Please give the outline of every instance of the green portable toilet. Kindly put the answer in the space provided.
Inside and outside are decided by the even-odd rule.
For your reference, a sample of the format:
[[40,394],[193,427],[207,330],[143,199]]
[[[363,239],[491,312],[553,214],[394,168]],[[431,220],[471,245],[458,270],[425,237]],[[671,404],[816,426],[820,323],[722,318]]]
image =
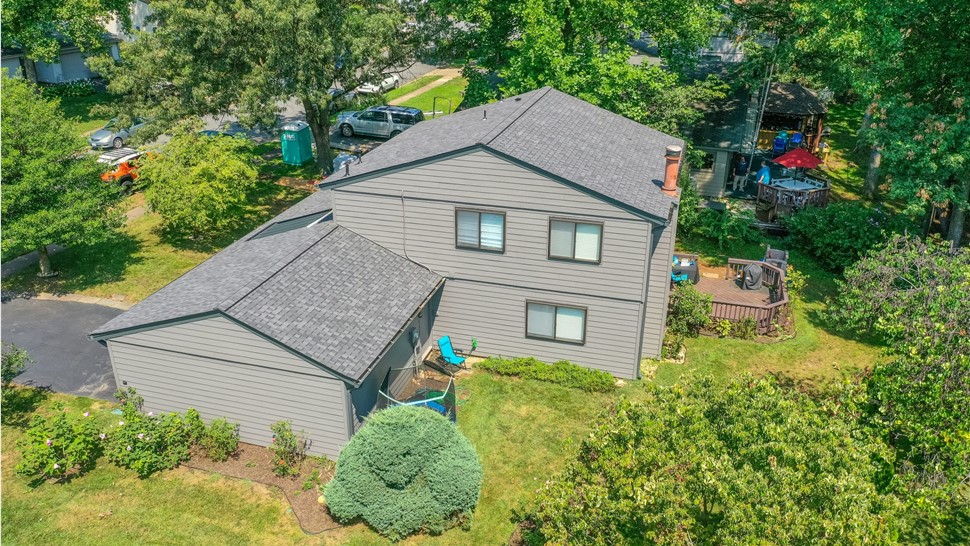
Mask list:
[[300,165],[313,160],[313,154],[311,144],[311,132],[307,123],[302,121],[297,121],[286,124],[282,128],[282,133],[281,140],[283,163],[291,165]]

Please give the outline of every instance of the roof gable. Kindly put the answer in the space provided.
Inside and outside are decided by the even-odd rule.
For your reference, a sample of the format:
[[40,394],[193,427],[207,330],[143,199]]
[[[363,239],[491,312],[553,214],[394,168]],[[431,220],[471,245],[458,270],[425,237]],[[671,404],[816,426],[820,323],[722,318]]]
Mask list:
[[676,200],[660,191],[665,168],[664,151],[668,145],[683,145],[683,141],[647,127],[550,88],[545,88],[418,124],[364,156],[361,163],[351,165],[350,176],[335,176],[322,183],[321,187],[334,188],[382,174],[436,161],[475,149],[486,149],[613,204],[619,204],[657,222],[665,223]]

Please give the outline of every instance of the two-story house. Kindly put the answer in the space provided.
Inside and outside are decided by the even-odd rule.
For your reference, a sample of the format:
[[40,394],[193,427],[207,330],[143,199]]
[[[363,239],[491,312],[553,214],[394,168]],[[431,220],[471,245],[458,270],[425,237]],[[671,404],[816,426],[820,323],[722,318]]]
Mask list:
[[270,422],[286,418],[310,433],[314,452],[335,455],[371,411],[389,370],[420,359],[443,334],[465,349],[476,338],[476,355],[534,356],[549,362],[565,359],[624,378],[637,378],[641,358],[659,355],[663,337],[677,217],[677,188],[683,142],[547,87],[498,102],[418,124],[322,182],[317,192],[97,330],[91,337],[107,344],[118,385],[135,387],[155,412],[197,408],[206,419],[223,416],[240,423],[244,441],[268,443]]

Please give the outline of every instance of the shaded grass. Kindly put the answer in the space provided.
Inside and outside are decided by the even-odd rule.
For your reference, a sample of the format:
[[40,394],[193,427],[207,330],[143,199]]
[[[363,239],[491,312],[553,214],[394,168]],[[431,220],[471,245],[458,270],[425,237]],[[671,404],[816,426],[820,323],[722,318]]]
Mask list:
[[[401,106],[408,106],[420,109],[430,118],[430,113],[435,106],[434,98],[438,96],[437,106],[437,110],[443,114],[449,114],[460,105],[463,98],[464,91],[468,84],[465,78],[458,77],[453,79],[448,82],[404,102]],[[451,99],[451,111],[447,110],[449,106],[448,99]]]
[[420,77],[415,80],[396,89],[391,90],[383,95],[387,102],[415,91],[444,77],[440,75],[426,75]]
[[88,96],[78,97],[64,97],[60,99],[60,107],[65,116],[74,120],[80,133],[85,134],[101,127],[108,121],[108,117],[92,113],[94,107],[100,105],[108,105],[117,102],[118,98],[107,93],[99,92]]
[[260,181],[249,199],[249,204],[244,214],[233,229],[212,241],[199,242],[171,239],[161,232],[161,217],[151,211],[116,231],[107,241],[92,245],[71,247],[51,257],[52,266],[60,275],[50,279],[36,278],[36,267],[31,267],[3,281],[3,289],[18,292],[78,293],[99,297],[125,294],[127,301],[140,301],[197,265],[219,250],[304,196],[306,192]]
[[253,147],[253,153],[260,157],[259,174],[260,178],[274,182],[278,181],[282,177],[289,177],[304,180],[315,180],[321,178],[321,171],[313,160],[301,165],[291,165],[283,163],[281,144],[278,140],[268,142]]
[[827,141],[832,148],[824,171],[832,183],[832,194],[841,200],[856,200],[861,199],[865,176],[868,165],[868,149],[865,145],[857,148],[857,135],[865,109],[858,105],[832,104],[826,116],[825,125],[831,129],[831,134]]

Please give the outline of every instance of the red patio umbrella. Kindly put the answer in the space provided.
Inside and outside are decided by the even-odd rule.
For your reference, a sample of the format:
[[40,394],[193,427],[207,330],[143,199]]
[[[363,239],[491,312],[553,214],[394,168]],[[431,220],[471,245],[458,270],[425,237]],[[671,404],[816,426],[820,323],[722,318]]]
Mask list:
[[823,161],[802,148],[796,148],[773,160],[774,162],[782,165],[788,168],[805,168],[812,169],[818,167]]

